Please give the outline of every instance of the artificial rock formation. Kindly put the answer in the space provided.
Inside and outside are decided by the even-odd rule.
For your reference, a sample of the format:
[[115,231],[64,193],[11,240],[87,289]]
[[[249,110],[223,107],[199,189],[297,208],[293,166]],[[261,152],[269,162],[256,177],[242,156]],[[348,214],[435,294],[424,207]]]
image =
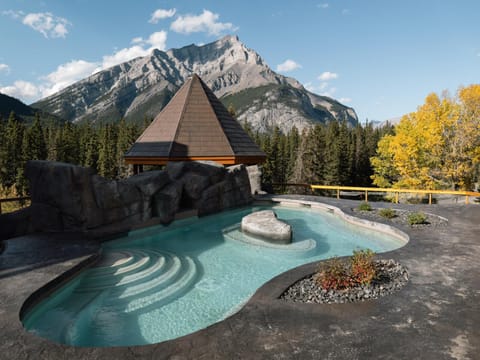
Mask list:
[[176,213],[182,210],[197,210],[200,216],[222,211],[227,208],[249,204],[252,200],[249,178],[245,165],[238,165],[226,168],[213,162],[183,162],[169,163],[165,170],[146,172],[121,180],[108,180],[94,173],[93,169],[63,163],[46,161],[28,161],[26,168],[26,176],[30,182],[31,206],[17,212],[0,216],[0,240],[33,232],[66,231],[89,231],[108,226],[115,226],[121,229],[152,221],[167,224],[174,220]]
[[262,211],[257,211],[242,218],[241,227],[242,232],[262,240],[278,244],[289,244],[292,240],[292,230],[290,225],[278,219],[273,210],[264,210]]

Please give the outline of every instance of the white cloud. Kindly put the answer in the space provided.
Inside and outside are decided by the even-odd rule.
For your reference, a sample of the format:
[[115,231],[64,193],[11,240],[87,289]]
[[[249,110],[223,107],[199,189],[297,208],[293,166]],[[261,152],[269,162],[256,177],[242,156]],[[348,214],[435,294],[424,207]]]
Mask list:
[[101,69],[105,69],[119,64],[130,60],[137,57],[144,56],[148,53],[143,46],[139,45],[135,45],[128,48],[124,48],[119,50],[112,54],[103,56],[103,60]]
[[329,4],[327,3],[320,3],[322,4],[318,4],[317,7],[320,8],[325,9],[329,7]]
[[333,98],[333,97],[337,90],[335,87],[330,87],[332,88],[327,88],[320,92],[320,95],[329,97]]
[[304,84],[304,88],[309,91],[312,92],[316,91],[315,90],[315,88],[311,82],[308,82]]
[[172,9],[167,10],[165,9],[158,9],[153,12],[149,21],[151,23],[155,24],[159,22],[159,20],[172,17],[175,15],[176,11],[176,9],[174,8]]
[[326,82],[321,82],[318,88],[321,91],[323,91],[327,89],[329,84]]
[[103,60],[101,68],[96,70],[102,70],[119,64],[133,59],[134,58],[148,55],[153,49],[165,50],[166,47],[167,33],[166,31],[160,31],[151,34],[148,39],[144,39],[140,37],[135,37],[132,41],[135,45],[131,47],[122,49],[117,51],[111,55],[107,55],[103,56]]
[[68,26],[72,25],[67,19],[60,17],[55,16],[49,12],[43,13],[31,13],[24,15],[24,12],[16,12],[10,11],[6,13],[16,19],[21,19],[22,23],[30,27],[36,31],[41,33],[45,38],[65,38],[68,33],[67,25]]
[[10,67],[6,64],[0,63],[0,73],[3,72],[7,73],[7,75],[10,71]]
[[13,85],[8,86],[0,88],[0,92],[16,98],[25,99],[30,99],[38,97],[40,92],[38,87],[32,83],[20,80],[15,81]]
[[161,50],[165,50],[166,48],[167,32],[165,31],[161,31],[153,33],[152,33],[146,43],[152,46],[149,50],[150,52],[153,48]]
[[90,75],[95,72],[98,67],[97,63],[88,62],[83,60],[73,60],[69,62],[58,66],[55,71],[41,78],[48,81],[40,88],[42,96],[48,96]]
[[318,80],[323,81],[327,81],[332,80],[338,78],[338,74],[336,73],[334,73],[327,71],[318,76]]
[[18,11],[9,10],[5,11],[2,11],[2,15],[6,16],[10,16],[13,19],[18,20],[24,17],[24,15],[25,15],[23,11]]
[[[20,80],[16,81],[12,85],[0,88],[0,92],[20,98],[26,102],[31,102],[43,97],[51,95],[78,81],[87,77],[94,73],[130,60],[134,58],[148,55],[155,48],[162,50],[166,49],[167,31],[153,32],[146,40],[140,37],[132,39],[133,46],[121,49],[109,55],[103,56],[102,60],[98,62],[90,62],[83,60],[73,60],[58,66],[56,70],[47,75],[40,77],[39,79],[41,83],[37,85],[33,83]],[[0,71],[5,69],[6,64],[0,64]]]
[[276,71],[281,72],[287,72],[292,71],[296,69],[301,68],[301,65],[297,63],[294,60],[288,59],[286,61],[278,65],[277,64]]
[[347,97],[343,97],[337,100],[341,103],[349,103],[353,100],[352,99]]
[[350,9],[343,9],[341,13],[343,14],[341,15],[346,15],[350,13]]
[[176,20],[172,22],[170,29],[173,31],[184,34],[188,34],[196,32],[205,32],[211,35],[219,36],[223,32],[228,30],[235,31],[237,28],[231,23],[224,23],[218,22],[219,15],[212,12],[208,10],[203,10],[202,14],[198,15],[191,15],[179,16]]

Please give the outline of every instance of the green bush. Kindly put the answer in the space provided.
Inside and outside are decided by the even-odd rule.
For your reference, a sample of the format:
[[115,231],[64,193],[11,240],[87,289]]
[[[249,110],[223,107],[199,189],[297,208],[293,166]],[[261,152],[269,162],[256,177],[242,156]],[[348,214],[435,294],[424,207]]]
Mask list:
[[380,209],[378,213],[379,215],[387,219],[391,219],[395,217],[396,217],[396,211],[390,208],[382,208],[384,209]]
[[408,214],[407,218],[408,222],[410,225],[425,224],[427,221],[427,216],[422,212],[414,212],[409,214]]
[[324,262],[320,263],[317,273],[314,276],[314,280],[318,286],[326,290],[336,290],[343,289],[360,285],[368,285],[376,276],[376,268],[373,258],[375,254],[372,250],[369,249],[363,250],[354,251],[348,262],[343,262],[335,257]]
[[358,207],[358,210],[363,211],[371,211],[372,209],[371,205],[370,204],[366,202],[362,202]]

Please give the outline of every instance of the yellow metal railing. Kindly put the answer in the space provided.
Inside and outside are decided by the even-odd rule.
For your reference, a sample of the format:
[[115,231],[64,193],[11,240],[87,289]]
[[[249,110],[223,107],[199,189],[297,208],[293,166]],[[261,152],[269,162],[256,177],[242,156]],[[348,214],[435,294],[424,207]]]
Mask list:
[[364,192],[365,197],[365,201],[368,201],[368,192],[378,192],[393,193],[395,197],[395,203],[398,203],[400,193],[424,194],[428,194],[429,198],[429,204],[433,203],[432,202],[432,195],[437,194],[465,196],[465,201],[467,205],[469,202],[469,197],[480,197],[480,192],[463,191],[443,190],[431,190],[409,189],[383,188],[363,187],[343,186],[321,185],[309,185],[312,191],[316,189],[329,190],[336,190],[337,194],[337,199],[341,198],[340,197],[340,191],[359,191]]

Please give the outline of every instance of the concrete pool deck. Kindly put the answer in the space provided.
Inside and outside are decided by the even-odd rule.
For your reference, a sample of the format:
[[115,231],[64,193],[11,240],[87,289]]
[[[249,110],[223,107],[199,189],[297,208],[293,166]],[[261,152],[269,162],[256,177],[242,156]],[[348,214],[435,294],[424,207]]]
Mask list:
[[[19,316],[23,304],[30,294],[69,269],[98,253],[99,245],[93,241],[85,241],[80,234],[33,235],[6,241],[6,248],[0,256],[0,358],[5,359],[214,359],[416,359],[479,359],[480,349],[480,205],[397,205],[372,202],[373,207],[392,207],[402,209],[417,209],[448,218],[448,225],[422,228],[399,227],[410,236],[410,242],[402,248],[385,254],[379,254],[378,258],[392,258],[406,266],[410,274],[409,284],[395,294],[363,303],[330,305],[287,303],[277,297],[292,283],[315,270],[316,264],[308,264],[280,275],[263,286],[239,312],[224,321],[190,335],[171,341],[145,346],[106,348],[80,348],[56,344],[27,332],[22,327]],[[348,215],[360,202],[355,201],[305,196],[288,196],[289,199],[316,201],[339,207]]]

